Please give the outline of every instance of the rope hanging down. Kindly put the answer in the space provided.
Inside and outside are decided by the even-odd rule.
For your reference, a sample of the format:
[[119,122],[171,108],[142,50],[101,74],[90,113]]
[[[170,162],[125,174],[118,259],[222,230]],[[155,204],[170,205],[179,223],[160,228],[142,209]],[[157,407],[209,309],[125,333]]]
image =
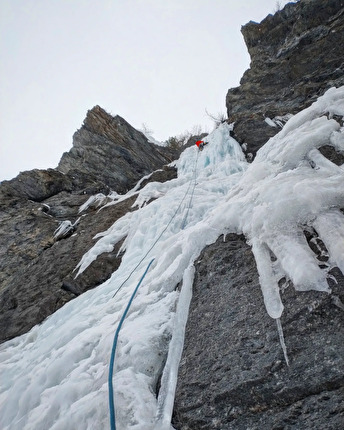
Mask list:
[[113,297],[119,292],[125,283],[129,280],[132,275],[141,264],[157,243],[168,228],[176,216],[184,201],[189,192],[191,185],[192,181],[194,181],[194,185],[193,189],[189,203],[186,215],[182,223],[181,229],[184,229],[186,221],[190,207],[196,184],[196,171],[199,153],[197,150],[197,155],[193,172],[193,176],[190,180],[188,187],[181,201],[173,215],[168,223],[154,242],[151,246],[146,253],[137,264],[118,288],[114,294]]
[[[114,337],[110,360],[108,380],[109,392],[110,425],[111,430],[116,430],[115,411],[114,400],[113,379],[114,361],[119,333],[135,296],[142,282],[154,260],[154,257],[149,263],[144,273],[140,279],[133,293],[121,318]],[[126,278],[119,287],[113,296],[114,297],[140,265],[157,243],[168,228],[177,214],[190,190],[193,181],[193,189],[189,201],[186,214],[182,222],[181,229],[184,229],[192,201],[196,184],[196,171],[199,153],[197,150],[197,155],[193,172],[193,174],[186,191],[179,205],[166,226],[143,257]]]
[[112,349],[110,361],[108,381],[109,389],[109,400],[110,418],[110,422],[111,430],[116,430],[115,417],[114,397],[113,390],[113,376],[114,362],[117,344],[119,332],[125,319],[131,305],[138,289],[147,273],[150,267],[154,260],[154,257],[149,263],[144,273],[138,283],[132,295],[122,316],[116,331],[115,334]]
[[[190,196],[189,203],[188,202],[187,210],[182,222],[181,227],[182,231],[184,229],[186,224],[189,212],[192,202],[196,185],[197,183],[197,177],[196,172],[199,153],[200,152],[197,152],[197,156],[194,168],[193,174],[193,178],[194,182],[192,191]],[[190,185],[189,184],[188,191],[190,187]],[[191,180],[190,183],[191,185]]]

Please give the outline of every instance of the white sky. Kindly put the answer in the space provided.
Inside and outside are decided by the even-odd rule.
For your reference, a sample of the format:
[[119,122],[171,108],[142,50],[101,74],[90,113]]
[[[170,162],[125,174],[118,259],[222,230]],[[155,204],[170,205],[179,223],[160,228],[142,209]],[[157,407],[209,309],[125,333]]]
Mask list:
[[163,140],[200,125],[209,132],[213,124],[205,111],[215,114],[226,112],[225,97],[228,89],[239,85],[240,78],[249,66],[249,57],[240,30],[241,26],[251,20],[259,22],[280,5],[285,5],[288,1],[264,0],[0,0],[0,180],[13,178],[21,171],[36,168],[56,167],[63,152],[71,149],[73,133],[81,126],[87,110],[98,104],[114,115],[118,114],[138,129],[144,123],[151,129],[156,139]]

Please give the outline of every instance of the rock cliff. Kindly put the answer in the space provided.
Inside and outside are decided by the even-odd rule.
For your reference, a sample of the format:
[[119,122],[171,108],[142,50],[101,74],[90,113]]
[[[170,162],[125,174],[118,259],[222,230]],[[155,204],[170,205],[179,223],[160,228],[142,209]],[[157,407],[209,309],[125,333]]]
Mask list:
[[[119,265],[121,258],[116,256],[118,248],[96,260],[88,270],[75,280],[73,271],[83,255],[92,245],[94,235],[109,228],[116,219],[131,210],[135,196],[98,212],[96,202],[80,214],[79,209],[91,196],[98,193],[109,194],[110,190],[120,193],[128,191],[142,177],[158,169],[148,180],[164,181],[175,176],[175,169],[166,167],[160,170],[177,155],[166,148],[158,147],[147,141],[146,137],[118,116],[113,117],[97,106],[89,111],[82,127],[75,133],[71,150],[63,155],[57,169],[37,170],[20,173],[16,178],[0,183],[0,343],[28,331],[32,326],[42,321],[71,299],[106,280]],[[60,224],[67,227],[62,235],[55,235]]]
[[113,117],[97,105],[92,110],[88,111],[84,124],[73,136],[73,146],[71,150],[63,155],[57,168],[60,172],[71,175],[75,172],[93,180],[105,184],[109,188],[123,194],[130,189],[142,176],[146,175],[159,168],[168,161],[173,161],[175,154],[163,147],[156,146],[149,142],[143,134],[132,127],[120,116]]
[[342,428],[344,421],[343,327],[344,277],[338,269],[332,272],[338,283],[332,285],[333,297],[342,298],[337,304],[331,300],[330,296],[315,292],[296,293],[292,286],[285,286],[282,295],[286,307],[281,320],[290,363],[289,368],[285,362],[279,341],[276,322],[267,315],[263,301],[254,257],[244,238],[233,234],[206,248],[198,260],[192,300],[187,327],[184,351],[179,372],[174,412],[174,427],[179,430],[221,430],[302,429],[333,430]]
[[[173,424],[177,430],[225,429],[319,429],[336,430],[343,427],[344,417],[343,335],[344,279],[338,268],[332,269],[332,297],[317,292],[296,293],[290,284],[281,284],[283,302],[287,304],[282,320],[290,367],[285,363],[275,322],[265,312],[255,261],[245,237],[231,234],[206,248],[198,259],[191,306],[175,401]],[[165,166],[179,154],[154,145],[119,116],[113,117],[97,106],[88,112],[84,124],[74,135],[73,148],[63,155],[57,169],[37,170],[22,173],[15,179],[0,184],[0,342],[9,339],[27,331],[73,298],[108,279],[122,259],[117,253],[120,243],[112,252],[102,255],[76,280],[74,270],[84,253],[92,247],[94,234],[105,230],[126,212],[131,211],[135,196],[98,210],[96,198],[79,213],[79,209],[92,196],[96,196],[104,202],[111,190],[124,194],[145,174],[156,172],[143,182],[169,180],[177,174],[173,168]],[[287,5],[273,16],[269,16],[259,24],[250,22],[242,30],[251,58],[251,67],[243,76],[240,87],[229,90],[226,99],[229,121],[235,122],[234,135],[253,154],[282,127],[287,115],[296,113],[310,104],[329,87],[343,85],[344,46],[343,42],[344,0],[301,0]],[[309,243],[317,243],[316,251],[322,248],[314,232],[304,231]],[[332,151],[327,156],[338,164],[344,163],[342,155]],[[327,263],[320,251],[317,256],[320,264]]]
[[[242,236],[230,235],[205,249],[198,260],[183,354],[179,372],[173,423],[176,430],[219,430],[302,429],[335,430],[344,426],[343,326],[344,318],[344,278],[339,269],[333,269],[333,298],[314,292],[296,294],[291,285],[281,285],[283,298],[287,309],[281,320],[290,361],[289,368],[285,363],[276,324],[265,312],[259,284],[258,275],[252,252]],[[333,0],[303,0],[285,5],[284,9],[258,23],[251,22],[241,28],[251,57],[250,69],[243,75],[240,87],[229,89],[226,100],[229,122],[234,122],[234,136],[253,156],[264,143],[281,129],[290,114],[294,114],[308,106],[329,87],[344,85],[344,2]],[[339,166],[344,162],[343,154],[322,147],[321,152]],[[310,244],[317,239],[308,237]]]
[[344,0],[303,0],[289,3],[274,15],[267,16],[261,23],[250,22],[241,28],[251,59],[250,68],[244,73],[239,87],[230,89],[225,97],[229,122],[235,122],[234,133],[236,139],[247,146],[247,153],[254,154],[271,137],[277,133],[290,114],[294,114],[307,107],[332,86],[340,86],[344,84]]

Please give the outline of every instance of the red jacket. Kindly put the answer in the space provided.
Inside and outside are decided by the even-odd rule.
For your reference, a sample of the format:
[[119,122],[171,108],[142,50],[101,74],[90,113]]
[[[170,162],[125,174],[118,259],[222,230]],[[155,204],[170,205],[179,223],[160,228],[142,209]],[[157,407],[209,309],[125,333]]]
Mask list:
[[195,144],[199,147],[197,148],[199,148],[201,144],[204,144],[204,142],[200,140],[198,142],[197,140]]

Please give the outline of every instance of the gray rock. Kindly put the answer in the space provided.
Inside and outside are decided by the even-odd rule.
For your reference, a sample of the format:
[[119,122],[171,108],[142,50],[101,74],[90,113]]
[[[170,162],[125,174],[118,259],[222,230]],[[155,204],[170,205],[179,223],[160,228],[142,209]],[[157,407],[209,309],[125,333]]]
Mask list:
[[9,181],[2,181],[1,186],[2,203],[5,207],[7,199],[15,197],[20,198],[25,198],[36,202],[40,202],[62,191],[72,191],[73,187],[72,183],[69,177],[54,169],[42,170],[35,169],[30,171],[21,172],[16,178]]
[[[30,225],[27,225],[28,209],[22,209],[19,216],[14,214],[11,220],[17,231],[14,237],[10,235],[11,229],[6,238],[8,242],[7,254],[2,256],[1,264],[7,266],[0,293],[0,325],[1,329],[0,340],[4,341],[26,332],[32,327],[43,320],[77,295],[97,286],[110,277],[120,264],[121,257],[116,255],[120,246],[115,247],[114,251],[101,256],[81,275],[76,279],[74,269],[84,253],[95,243],[93,238],[98,232],[103,231],[110,227],[114,221],[130,210],[135,198],[131,198],[114,206],[110,206],[100,211],[91,208],[81,219],[74,233],[68,237],[58,240],[54,240],[54,232],[58,225],[55,218],[42,212],[39,205],[31,203]],[[76,210],[72,219],[74,222],[78,214]],[[52,203],[48,200],[48,204],[53,209]]]
[[332,273],[337,279],[339,285],[332,285],[333,291],[332,298],[328,294],[316,292],[295,292],[292,286],[285,287],[282,294],[285,310],[281,318],[290,364],[290,368],[286,365],[280,344],[276,324],[266,313],[259,284],[258,275],[253,255],[243,236],[228,235],[225,242],[222,237],[214,244],[205,249],[198,260],[192,300],[186,333],[185,345],[179,373],[174,410],[174,426],[177,430],[228,429],[238,430],[285,429],[343,429],[344,417],[344,331],[343,327],[344,313],[336,301],[344,302],[344,277],[337,268]]
[[122,193],[126,192],[142,177],[161,167],[168,162],[173,160],[171,152],[165,148],[159,147],[149,142],[143,134],[132,127],[120,116],[113,117],[96,105],[92,110],[88,111],[83,126],[73,135],[73,147],[68,153],[64,153],[58,166],[58,170],[66,174],[73,172],[84,174],[104,183],[113,190]]
[[[114,206],[110,206],[100,211],[92,206],[81,214],[77,213],[79,208],[93,194],[101,193],[108,194],[111,189],[120,192],[132,188],[141,177],[158,169],[147,181],[165,181],[176,176],[176,169],[164,166],[176,153],[149,143],[145,137],[120,117],[113,118],[97,106],[89,112],[82,128],[75,134],[73,146],[70,152],[63,155],[58,169],[36,170],[20,173],[16,178],[0,183],[0,343],[24,333],[78,295],[104,282],[119,266],[121,259],[117,254],[120,244],[110,253],[101,255],[82,275],[75,279],[74,269],[84,254],[94,243],[93,237],[98,233],[107,229],[120,217],[131,210],[135,196]],[[68,222],[71,228],[60,237],[54,239],[54,233],[61,222]]]
[[[243,236],[228,235],[225,242],[221,238],[203,251],[196,266],[196,274],[182,360],[180,367],[174,409],[173,425],[178,430],[244,430],[279,429],[298,430],[303,429],[336,430],[344,427],[344,328],[344,276],[337,267],[330,270],[332,295],[315,291],[307,292],[295,292],[293,286],[280,280],[281,293],[285,308],[281,319],[290,366],[286,364],[275,321],[269,317],[265,310],[254,257]],[[241,143],[247,143],[247,153],[254,153],[281,128],[268,125],[265,119],[295,113],[307,107],[329,87],[344,85],[344,1],[301,0],[287,5],[273,16],[269,15],[260,24],[251,22],[241,29],[251,57],[250,69],[243,76],[240,87],[229,90],[226,100],[229,122],[234,122],[234,137]],[[310,246],[317,255],[320,267],[327,269],[327,258],[319,253],[324,246],[313,230],[304,232]],[[344,157],[329,147],[322,147],[321,153],[339,166],[343,164]]]
[[330,87],[344,85],[344,2],[340,0],[302,0],[289,3],[280,11],[267,17],[260,23],[250,22],[241,28],[251,59],[250,68],[244,73],[239,87],[228,90],[226,101],[229,122],[235,122],[234,135],[239,142],[247,144],[247,153],[254,154],[271,137],[279,131],[279,127],[271,127],[265,121],[266,117],[272,118],[289,114],[294,114],[307,107]]

